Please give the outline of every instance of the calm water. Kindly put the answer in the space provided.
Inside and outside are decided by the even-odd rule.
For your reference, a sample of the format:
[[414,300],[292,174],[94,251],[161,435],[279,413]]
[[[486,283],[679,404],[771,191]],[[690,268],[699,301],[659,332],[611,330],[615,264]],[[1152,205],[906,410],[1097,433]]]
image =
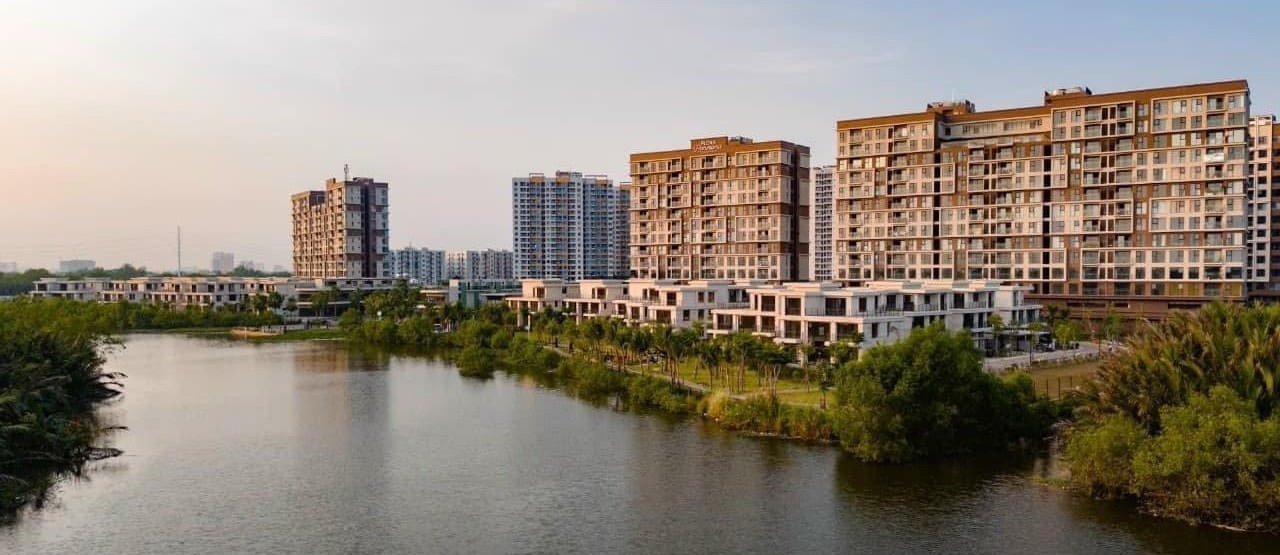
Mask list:
[[1280,553],[1280,540],[1173,524],[1135,515],[1123,505],[1079,499],[1029,482],[1035,461],[978,462],[887,467],[859,464],[834,449],[735,436],[698,421],[614,412],[514,378],[467,380],[442,363],[415,358],[361,354],[326,342],[258,345],[164,335],[138,335],[110,360],[110,369],[128,373],[126,396],[103,411],[108,419],[130,428],[111,439],[126,455],[96,465],[84,480],[65,483],[52,505],[0,530],[0,552],[29,554],[250,553],[1087,553]]

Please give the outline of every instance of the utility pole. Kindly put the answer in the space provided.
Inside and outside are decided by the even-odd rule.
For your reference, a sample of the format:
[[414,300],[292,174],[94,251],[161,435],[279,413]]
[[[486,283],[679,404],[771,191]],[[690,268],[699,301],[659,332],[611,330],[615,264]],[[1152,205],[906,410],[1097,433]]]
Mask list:
[[177,228],[177,261],[178,265],[177,272],[178,277],[182,277],[182,267],[181,244],[181,228],[179,225]]

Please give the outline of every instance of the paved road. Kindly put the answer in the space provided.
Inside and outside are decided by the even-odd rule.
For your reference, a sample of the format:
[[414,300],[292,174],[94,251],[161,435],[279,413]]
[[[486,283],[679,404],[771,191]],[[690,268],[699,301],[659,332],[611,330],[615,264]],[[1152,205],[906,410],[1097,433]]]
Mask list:
[[[1088,342],[1080,342],[1077,349],[1035,353],[1034,358],[1035,362],[1050,361],[1060,361],[1075,358],[1090,358],[1098,354],[1100,348],[1096,343]],[[985,360],[984,366],[988,371],[995,372],[1004,371],[1014,366],[1027,366],[1029,358],[1025,352],[1013,356],[998,358],[989,358]]]

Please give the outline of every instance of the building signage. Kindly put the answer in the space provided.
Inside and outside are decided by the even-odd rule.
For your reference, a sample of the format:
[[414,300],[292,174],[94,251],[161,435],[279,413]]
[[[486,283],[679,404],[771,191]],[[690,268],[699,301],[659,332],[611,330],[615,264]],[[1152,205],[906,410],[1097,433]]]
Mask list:
[[724,146],[726,142],[724,139],[710,138],[712,139],[702,139],[694,140],[691,148],[694,152],[703,153],[715,152],[721,150]]

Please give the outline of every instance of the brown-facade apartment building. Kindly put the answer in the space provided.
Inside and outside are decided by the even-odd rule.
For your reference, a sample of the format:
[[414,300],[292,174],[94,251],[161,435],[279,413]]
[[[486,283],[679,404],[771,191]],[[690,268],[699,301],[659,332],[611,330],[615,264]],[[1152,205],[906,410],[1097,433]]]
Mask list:
[[391,275],[389,253],[388,185],[369,178],[358,177],[344,180],[328,179],[324,190],[305,191],[292,195],[293,247],[293,264],[295,276],[325,278],[386,277]]
[[742,136],[693,139],[687,149],[632,154],[630,158],[632,182],[630,192],[630,277],[650,279],[762,279],[776,282],[806,280],[808,263],[809,147],[782,141],[755,142]]
[[937,102],[916,113],[838,121],[834,280],[856,284],[883,279],[993,279],[1030,286],[1036,298],[1086,314],[1111,307],[1123,313],[1159,317],[1172,308],[1192,308],[1214,298],[1242,301],[1249,293],[1251,282],[1266,283],[1270,274],[1252,251],[1267,244],[1254,241],[1256,224],[1249,167],[1249,93],[1247,81],[1241,80],[1098,94],[1082,87],[1047,91],[1040,106],[978,112],[970,101]]

